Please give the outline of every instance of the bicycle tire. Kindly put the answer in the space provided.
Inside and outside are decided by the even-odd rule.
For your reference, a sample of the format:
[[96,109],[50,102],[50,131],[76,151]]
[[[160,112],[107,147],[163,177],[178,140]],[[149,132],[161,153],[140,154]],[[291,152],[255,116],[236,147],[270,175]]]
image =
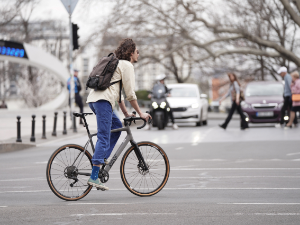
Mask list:
[[[120,167],[120,172],[123,183],[128,190],[132,193],[138,196],[142,197],[151,196],[156,194],[163,189],[167,182],[169,177],[170,169],[169,161],[167,156],[163,149],[155,143],[146,141],[137,143],[143,156],[145,161],[149,168],[148,174],[142,174],[142,171],[138,167],[139,162],[138,161],[135,154],[134,147],[132,146],[127,150],[123,156]],[[134,181],[140,174],[142,178],[142,181],[134,182]],[[144,187],[144,191],[141,191],[142,182]],[[149,189],[148,181],[153,187]],[[148,191],[145,191],[145,185],[147,185]],[[130,181],[131,178],[135,178],[131,182]],[[153,154],[149,153],[153,151]],[[138,186],[139,184],[139,188],[135,188]]]
[[[76,156],[80,153],[84,151],[84,148],[81,146],[73,144],[67,144],[57,149],[51,156],[48,162],[46,170],[47,181],[50,188],[55,195],[60,198],[64,200],[71,201],[75,201],[81,199],[87,195],[91,191],[92,187],[87,184],[87,180],[89,179],[89,176],[81,175],[77,175],[77,178],[82,186],[80,186],[76,183],[72,188],[71,183],[72,179],[68,178],[68,169],[74,161]],[[87,150],[81,158],[85,157],[84,161],[81,160],[77,166],[77,170],[84,171],[92,170],[92,156]],[[61,191],[62,186],[65,190]],[[63,180],[63,184],[59,183]],[[73,166],[72,171],[75,170]],[[56,174],[52,173],[54,170]],[[61,180],[56,181],[58,178]],[[73,152],[73,157],[71,156]],[[74,159],[72,162],[72,157]],[[70,196],[71,192],[73,194]],[[82,177],[86,177],[85,179]]]

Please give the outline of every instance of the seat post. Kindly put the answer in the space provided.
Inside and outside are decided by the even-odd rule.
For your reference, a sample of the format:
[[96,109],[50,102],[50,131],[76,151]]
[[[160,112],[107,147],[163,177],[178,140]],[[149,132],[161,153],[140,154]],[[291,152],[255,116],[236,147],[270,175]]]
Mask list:
[[90,137],[90,131],[89,131],[87,122],[85,117],[84,114],[83,114],[81,118],[83,119],[84,123],[85,126],[89,137]]

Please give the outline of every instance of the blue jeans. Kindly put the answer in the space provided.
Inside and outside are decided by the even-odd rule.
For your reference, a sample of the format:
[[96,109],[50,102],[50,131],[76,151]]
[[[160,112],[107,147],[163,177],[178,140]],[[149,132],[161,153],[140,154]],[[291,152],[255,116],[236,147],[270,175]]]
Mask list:
[[113,113],[111,105],[108,101],[104,100],[100,100],[96,102],[89,103],[89,106],[96,116],[97,122],[97,142],[95,147],[95,151],[92,159],[92,163],[96,165],[100,164],[104,164],[104,158],[108,158],[110,156],[113,149],[121,134],[121,132],[111,133],[110,131],[113,129],[121,128],[122,124],[118,117]]

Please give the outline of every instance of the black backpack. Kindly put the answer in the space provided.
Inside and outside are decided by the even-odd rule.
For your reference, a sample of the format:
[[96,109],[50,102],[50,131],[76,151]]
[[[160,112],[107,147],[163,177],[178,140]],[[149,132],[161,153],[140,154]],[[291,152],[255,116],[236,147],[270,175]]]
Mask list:
[[110,83],[112,77],[118,65],[119,61],[119,60],[114,53],[110,53],[107,57],[103,57],[93,69],[89,76],[89,77],[86,83],[86,91],[88,87],[89,88],[96,90],[94,91],[101,90],[105,90],[110,86],[116,83],[120,82],[120,94],[119,102],[120,104],[121,100],[122,80],[117,81]]

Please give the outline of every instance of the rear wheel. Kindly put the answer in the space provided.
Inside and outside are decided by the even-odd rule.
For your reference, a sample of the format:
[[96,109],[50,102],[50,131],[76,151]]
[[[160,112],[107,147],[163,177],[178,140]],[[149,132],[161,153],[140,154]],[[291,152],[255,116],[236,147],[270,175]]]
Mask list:
[[[48,184],[53,193],[60,198],[66,200],[71,201],[75,201],[80,199],[84,197],[91,191],[92,187],[87,184],[88,179],[92,169],[92,157],[87,150],[83,155],[84,149],[82,146],[72,144],[68,144],[63,146],[59,148],[53,153],[48,162],[46,171],[47,179]],[[78,158],[74,164],[73,163],[78,156]]]
[[141,142],[137,144],[146,163],[149,169],[148,171],[144,171],[140,165],[134,150],[134,147],[132,146],[126,151],[122,159],[120,168],[120,172],[122,180],[126,188],[132,193],[141,197],[146,196],[151,196],[158,193],[164,187],[167,182],[169,176],[170,170],[169,161],[167,156],[163,149],[159,146],[153,143],[149,142]]

